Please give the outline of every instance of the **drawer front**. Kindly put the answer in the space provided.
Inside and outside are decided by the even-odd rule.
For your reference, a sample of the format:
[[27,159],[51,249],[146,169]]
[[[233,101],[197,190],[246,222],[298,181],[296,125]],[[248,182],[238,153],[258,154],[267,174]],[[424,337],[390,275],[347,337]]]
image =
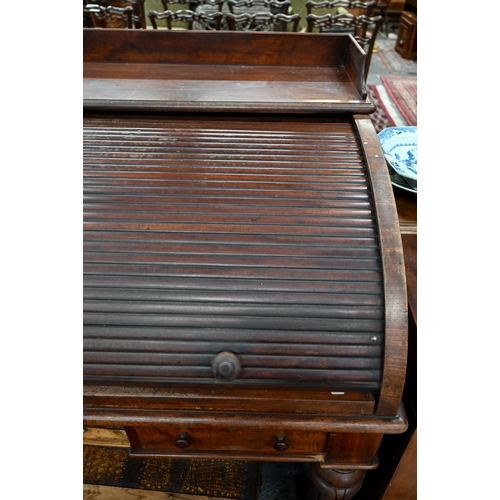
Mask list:
[[318,432],[314,433],[309,432],[238,428],[214,429],[187,427],[180,428],[139,426],[141,427],[125,427],[126,431],[134,452],[152,453],[193,452],[215,452],[268,454],[273,455],[302,454],[323,454],[327,439],[327,433]]

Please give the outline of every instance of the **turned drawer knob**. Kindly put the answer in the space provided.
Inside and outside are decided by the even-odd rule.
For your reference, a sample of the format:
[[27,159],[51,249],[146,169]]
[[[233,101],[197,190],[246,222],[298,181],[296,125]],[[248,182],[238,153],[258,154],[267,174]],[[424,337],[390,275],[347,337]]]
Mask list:
[[279,435],[276,437],[276,441],[273,447],[275,451],[282,452],[288,450],[289,446],[289,444],[287,443],[284,435]]
[[189,437],[187,433],[185,432],[180,432],[177,437],[177,441],[175,442],[175,446],[182,449],[188,448],[190,446]]
[[239,359],[232,352],[224,351],[219,353],[212,359],[211,364],[211,368],[214,375],[217,379],[224,381],[231,381],[235,379],[239,374],[241,369],[241,365]]

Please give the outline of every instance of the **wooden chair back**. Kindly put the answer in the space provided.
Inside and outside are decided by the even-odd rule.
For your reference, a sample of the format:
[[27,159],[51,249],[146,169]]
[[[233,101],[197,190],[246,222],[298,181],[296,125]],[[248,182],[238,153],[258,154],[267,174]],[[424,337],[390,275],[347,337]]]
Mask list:
[[196,11],[197,7],[201,5],[211,7],[213,7],[212,11],[222,11],[224,0],[161,0],[164,10],[177,10],[175,9],[170,9],[170,6],[183,6],[187,5],[189,10]]
[[376,0],[376,4],[373,10],[372,14],[377,15],[381,15],[383,18],[383,23],[381,24],[385,25],[385,33],[386,37],[389,33],[388,12],[389,5],[391,4],[390,0]]
[[[263,12],[252,13],[232,14],[230,13],[226,14],[226,20],[230,31],[271,31],[276,28],[280,31],[289,31],[296,32],[301,18],[299,14],[295,14],[288,16],[281,13],[275,14]],[[287,29],[291,26],[290,30]]]
[[133,8],[130,6],[122,7],[109,6],[105,7],[97,4],[87,4],[84,8],[84,12],[87,17],[89,27],[94,28],[120,28],[133,29],[133,24],[132,18],[133,12]]
[[174,11],[170,10],[166,10],[162,12],[152,11],[148,13],[153,29],[158,29],[157,20],[166,20],[167,29],[170,30],[174,29],[172,25],[173,22],[177,22],[186,23],[186,29],[189,30],[193,29],[193,24],[197,22],[197,29],[214,30],[220,30],[222,20],[224,16],[221,12],[210,13],[200,12],[194,12],[190,10],[180,10]]
[[[376,4],[375,0],[364,1],[360,0],[323,0],[319,1],[309,0],[305,3],[307,10],[307,14],[311,14],[322,15],[328,13],[334,15],[340,13],[346,13],[342,11],[347,9],[347,12],[356,16],[363,15],[370,16],[373,14],[373,10]],[[338,11],[342,8],[341,12]]]
[[230,14],[239,14],[248,13],[252,14],[258,12],[270,12],[274,14],[280,13],[289,15],[292,13],[290,0],[228,0],[227,4]]
[[90,3],[106,7],[111,6],[123,8],[130,6],[133,8],[132,20],[133,22],[133,27],[138,28],[146,28],[145,4],[145,0],[95,0]]

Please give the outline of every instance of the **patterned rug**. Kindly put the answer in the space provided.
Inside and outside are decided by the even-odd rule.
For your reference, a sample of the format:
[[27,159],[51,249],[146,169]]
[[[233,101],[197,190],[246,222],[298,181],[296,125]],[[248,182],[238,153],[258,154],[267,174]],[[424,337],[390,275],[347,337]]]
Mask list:
[[378,37],[376,41],[377,50],[377,54],[388,71],[392,73],[396,73],[417,74],[417,61],[403,59],[395,50],[396,39],[385,39]]
[[377,107],[376,111],[370,115],[371,120],[377,133],[386,128],[394,126],[417,125],[417,79],[413,77],[385,77],[381,76],[381,85],[368,84],[367,87]]
[[379,89],[382,85],[378,85],[368,84],[367,87],[377,107],[376,111],[369,116],[371,120],[377,133],[386,128],[396,126],[396,124],[381,96],[380,93],[384,89]]
[[258,464],[253,462],[238,462],[218,460],[199,460],[163,459],[157,458],[143,459],[130,457],[126,448],[120,448],[83,445],[83,484],[100,485],[178,493],[193,495],[201,495],[228,499],[249,500],[255,500],[259,489],[259,471]]
[[402,117],[406,125],[417,125],[417,81],[416,77],[391,77],[381,76],[380,78],[382,83],[386,90],[388,95]]

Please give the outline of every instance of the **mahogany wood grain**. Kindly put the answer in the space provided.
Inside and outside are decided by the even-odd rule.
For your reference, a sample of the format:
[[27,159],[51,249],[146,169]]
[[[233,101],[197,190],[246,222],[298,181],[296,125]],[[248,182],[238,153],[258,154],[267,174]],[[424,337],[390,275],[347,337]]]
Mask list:
[[325,461],[319,466],[322,468],[333,468],[332,462],[337,467],[341,464],[346,468],[354,466],[358,467],[362,464],[367,468],[375,468],[378,464],[377,451],[384,434],[370,433],[372,434],[346,433],[339,432],[330,434],[325,454]]
[[114,386],[85,386],[84,391],[86,408],[99,407],[111,399],[122,409],[134,409],[186,411],[220,411],[238,413],[258,412],[267,413],[282,413],[302,415],[369,415],[373,413],[375,399],[374,395],[365,393],[348,393],[323,390],[311,390],[299,392],[288,388],[272,389],[248,389],[244,392],[234,387],[208,389],[203,387],[193,388],[165,388],[161,387],[145,388]]
[[[84,103],[85,109],[146,110],[169,110],[264,111],[268,113],[287,112],[370,113],[376,109],[367,91],[363,77],[358,74],[365,62],[365,54],[350,36],[289,33],[192,31],[188,33],[176,31],[130,30],[132,37],[124,36],[123,30],[115,30],[109,41],[99,30],[86,29],[84,33]],[[146,46],[151,47],[147,52],[139,49]],[[235,49],[227,51],[228,43]]]
[[[117,279],[119,274],[128,291],[94,283],[85,298],[85,376],[90,380],[119,378],[123,380],[203,381],[214,384],[210,361],[220,351],[236,352],[242,364],[241,376],[231,383],[237,386],[272,380],[274,384],[328,385],[332,388],[375,390],[379,388],[385,319],[380,295],[382,278],[376,222],[363,157],[352,121],[338,118],[251,117],[226,119],[209,115],[196,118],[196,129],[189,117],[129,118],[110,122],[88,118],[85,122],[85,245],[84,262],[86,279]],[[181,299],[177,287],[169,289],[171,301],[155,289],[134,288],[140,275],[163,279],[164,285],[170,287],[170,281],[183,285],[189,300]],[[195,299],[198,292],[209,289],[220,296],[201,302]],[[114,196],[127,196],[132,203],[118,211]],[[216,163],[224,166],[226,172],[205,171]],[[123,232],[136,239],[120,242]],[[194,141],[184,142],[186,127]],[[233,291],[216,286],[232,282]],[[217,206],[212,205],[213,195],[221,199]],[[201,237],[204,246],[193,245]],[[186,159],[181,171],[177,162]],[[309,292],[308,298],[295,293]],[[120,350],[112,350],[118,340]],[[278,284],[289,282],[284,290]]]
[[[373,104],[363,100],[362,65],[366,59],[351,37],[272,33],[161,33],[153,31],[86,30],[85,43],[84,242],[85,426],[127,430],[135,455],[291,461],[318,463],[315,472],[322,500],[357,493],[367,470],[376,467],[381,436],[403,433],[409,425],[401,399],[406,357],[407,313],[403,255],[395,204],[380,144],[369,119],[356,112],[368,113]],[[220,351],[231,352],[242,369],[232,382],[217,380],[211,369],[212,361]],[[327,104],[310,103],[310,95],[332,84],[334,98]],[[285,75],[268,100],[262,100],[274,75]],[[184,80],[163,78],[175,64]],[[239,100],[230,93],[239,86],[247,97]],[[220,85],[230,71],[237,73],[233,81]],[[314,77],[303,82],[306,67]],[[295,63],[299,54],[307,56],[299,66]],[[120,109],[148,111],[123,114]]]
[[[312,477],[321,497],[314,496],[315,499],[320,497],[320,500],[351,500],[361,488],[364,478],[366,474],[366,470],[361,469],[349,470],[339,470],[325,469],[315,466],[312,470]],[[309,495],[308,500],[314,498]]]
[[406,414],[402,405],[397,415],[393,418],[379,417],[372,415],[351,416],[321,415],[295,415],[288,413],[270,413],[252,412],[230,413],[215,411],[183,411],[175,412],[164,410],[153,410],[122,408],[116,406],[110,397],[107,402],[98,406],[86,405],[85,410],[85,425],[92,427],[99,426],[112,428],[141,425],[181,426],[186,425],[214,428],[240,427],[245,428],[274,428],[278,426],[282,429],[297,430],[306,429],[312,432],[346,432],[400,434],[408,428],[408,424]]
[[[320,432],[308,432],[282,429],[278,427],[271,429],[230,427],[226,429],[208,429],[184,425],[177,427],[173,426],[167,427],[139,426],[125,428],[132,445],[134,454],[150,453],[156,456],[161,456],[165,453],[180,452],[178,437],[181,433],[185,434],[184,456],[206,452],[229,453],[227,452],[267,455],[273,456],[306,455],[318,455],[323,453],[328,433]],[[283,435],[289,447],[283,451],[277,451],[275,447],[279,435]]]
[[368,118],[360,117],[357,120],[361,140],[365,145],[370,178],[373,185],[378,187],[373,191],[379,228],[386,301],[385,319],[386,339],[384,358],[384,367],[380,397],[376,412],[380,415],[393,415],[397,412],[402,396],[406,371],[407,349],[407,298],[404,259],[398,219],[393,190],[388,177],[385,160],[379,146],[374,139],[376,133]]

